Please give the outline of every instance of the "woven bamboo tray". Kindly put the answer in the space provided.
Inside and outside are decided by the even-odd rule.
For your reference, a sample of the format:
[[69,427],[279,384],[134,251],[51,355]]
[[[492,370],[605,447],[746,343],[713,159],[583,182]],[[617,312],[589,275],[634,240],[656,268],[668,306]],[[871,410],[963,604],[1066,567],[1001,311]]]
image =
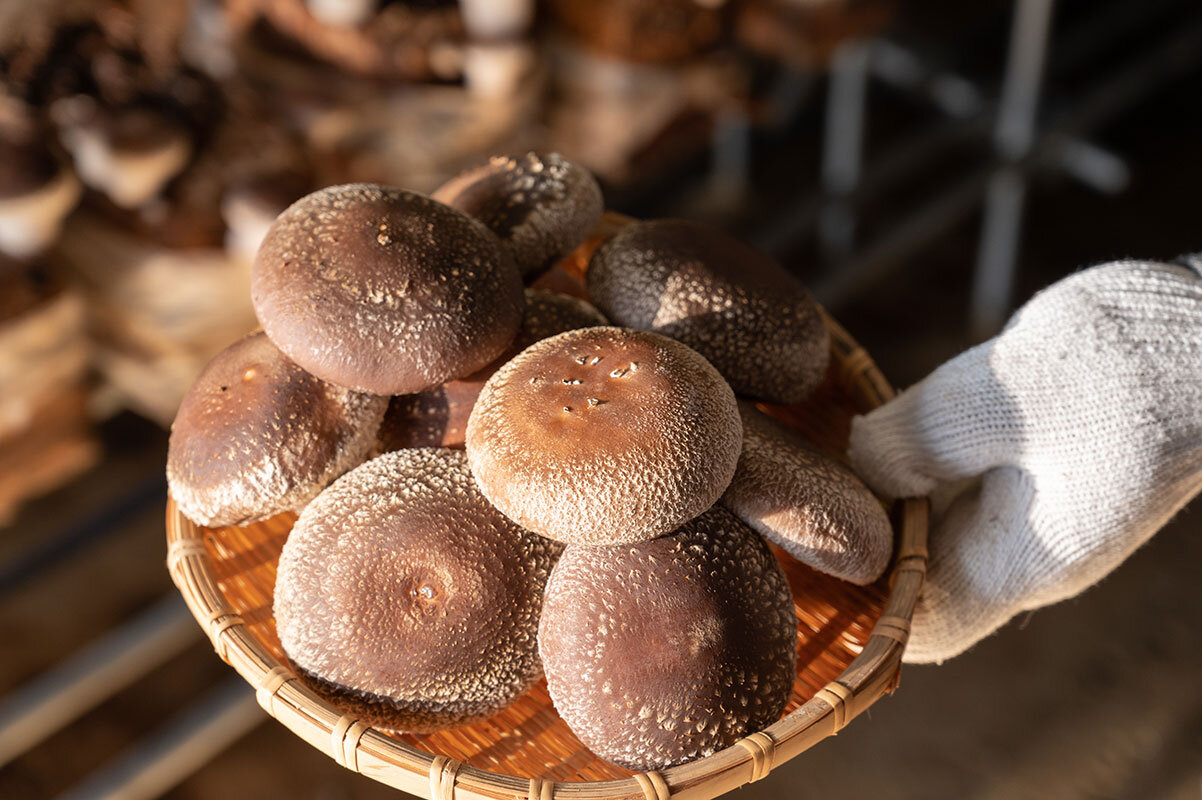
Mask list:
[[[649,798],[710,799],[767,775],[770,770],[836,732],[898,684],[901,657],[917,597],[925,575],[928,508],[926,500],[903,500],[892,509],[897,545],[891,573],[873,586],[858,587],[815,572],[776,549],[793,589],[799,628],[798,670],[786,715],[773,725],[711,756],[660,772],[634,774],[592,756],[555,713],[543,680],[509,708],[484,721],[426,735],[392,735],[372,729],[318,696],[297,679],[281,649],[271,613],[276,562],[295,517],[291,512],[250,526],[209,529],[192,524],[168,498],[166,521],[169,570],[174,581],[220,656],[255,688],[260,706],[297,735],[344,766],[409,793],[434,800],[520,800]],[[884,403],[894,394],[866,352],[833,320],[828,319],[833,349],[830,369],[822,387],[804,405],[763,407],[833,455],[842,458],[852,416]]]

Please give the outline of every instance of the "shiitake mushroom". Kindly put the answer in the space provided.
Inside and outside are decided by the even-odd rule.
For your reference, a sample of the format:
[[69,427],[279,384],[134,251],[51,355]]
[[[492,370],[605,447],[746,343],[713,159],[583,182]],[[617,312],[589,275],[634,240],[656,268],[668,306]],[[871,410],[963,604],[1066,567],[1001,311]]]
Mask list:
[[298,670],[318,692],[353,710],[368,723],[394,731],[426,732],[489,716],[514,701],[542,674],[537,651],[537,628],[545,583],[561,546],[516,526],[490,505],[475,487],[463,452],[442,448],[398,450],[368,461],[330,486],[301,512],[280,556],[273,611],[282,646]]
[[797,625],[791,591],[780,567],[762,539],[720,505],[666,536],[638,544],[601,547],[567,546],[548,583],[539,632],[539,647],[554,707],[581,741],[598,756],[632,770],[660,769],[709,755],[776,721],[784,710],[795,677]]
[[893,531],[886,512],[869,489],[848,467],[814,448],[792,431],[745,402],[738,403],[743,422],[743,449],[733,480],[720,501],[739,518],[801,562],[830,575],[861,585],[873,582],[886,570],[892,550]]
[[736,402],[730,387],[705,359],[679,342],[655,334],[610,327],[596,327],[562,333],[532,345],[501,368],[488,380],[470,416],[465,445],[475,479],[488,500],[521,526],[567,544],[613,544],[639,541],[665,534],[709,508],[727,488],[738,459],[742,435]]
[[522,285],[517,269],[496,236],[469,215],[413,192],[372,184],[351,184],[326,188],[299,199],[275,220],[259,248],[252,272],[252,300],[262,328],[279,348],[309,372],[338,385],[383,395],[416,393],[473,372],[499,356],[514,338],[522,318]]
[[587,274],[589,298],[616,324],[655,332],[681,341],[708,359],[739,395],[780,403],[800,402],[818,386],[828,366],[830,341],[817,304],[807,289],[769,256],[713,228],[689,221],[665,219],[632,223],[600,246],[593,255]]
[[279,351],[262,332],[245,337],[222,351],[207,365],[185,395],[172,426],[167,459],[167,475],[170,492],[186,517],[205,526],[238,525],[301,507],[336,478],[362,461],[373,445],[388,399],[345,389],[313,377]]
[[501,238],[525,278],[532,278],[549,267],[583,241],[601,216],[604,200],[597,182],[588,171],[555,153],[544,155],[531,152],[519,157],[493,157],[487,163],[470,169],[449,181],[432,193],[434,199],[461,210],[482,222]]

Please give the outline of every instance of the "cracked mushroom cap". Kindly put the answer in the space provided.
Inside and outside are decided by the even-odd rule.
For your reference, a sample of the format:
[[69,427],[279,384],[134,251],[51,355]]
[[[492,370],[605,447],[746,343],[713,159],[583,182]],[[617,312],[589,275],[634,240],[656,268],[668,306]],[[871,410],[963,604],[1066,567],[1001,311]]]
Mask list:
[[636,542],[663,535],[708,509],[726,489],[738,459],[742,435],[736,402],[729,386],[706,360],[680,343],[655,334],[612,327],[596,327],[563,333],[532,345],[502,367],[488,380],[469,418],[465,444],[473,473],[486,498],[523,527],[565,543],[598,545]]
[[543,156],[532,152],[520,157],[492,157],[487,164],[470,169],[443,185],[432,194],[433,198],[461,210],[484,223],[506,244],[524,277],[533,277],[570,252],[587,237],[603,212],[603,198],[597,182],[587,170],[554,153]]
[[210,527],[242,524],[303,506],[329,483],[367,457],[388,400],[338,387],[313,377],[283,355],[261,332],[245,337],[221,352],[207,365],[185,395],[172,425],[167,463],[167,476],[171,494],[189,520]]
[[780,403],[801,402],[822,381],[829,359],[829,335],[811,293],[772,258],[710,227],[683,220],[655,220],[631,224],[599,247],[591,260],[587,274],[589,297],[614,323],[677,338],[706,357],[740,395]]
[[379,456],[344,476],[313,501],[299,517],[282,551],[275,591],[274,613],[283,649],[319,692],[348,707],[369,723],[392,730],[426,732],[489,716],[513,702],[542,675],[537,650],[537,630],[545,584],[562,547],[517,526],[493,508],[475,488],[463,452],[433,448],[404,450]]
[[587,302],[561,293],[539,289],[526,289],[523,322],[514,341],[499,358],[474,374],[417,394],[393,397],[380,429],[378,449],[383,452],[410,447],[442,446],[447,447],[462,447],[470,413],[485,382],[504,363],[531,344],[562,332],[608,324],[603,315]]
[[631,770],[661,769],[707,756],[776,721],[784,711],[795,676],[797,625],[791,591],[780,567],[764,542],[727,510],[718,506],[667,536],[634,545],[566,548],[548,583],[539,633],[539,647],[554,707],[583,743],[598,756]]
[[871,491],[848,467],[813,448],[793,432],[745,402],[738,403],[743,422],[743,450],[734,477],[721,502],[739,518],[800,561],[820,571],[862,586],[881,576],[892,554],[893,532],[888,516]]
[[515,336],[522,318],[522,286],[518,272],[494,235],[468,215],[413,192],[371,184],[350,184],[322,189],[297,201],[275,220],[260,246],[252,272],[252,302],[265,332],[282,351],[311,373],[336,384],[381,395],[417,393],[478,370],[502,353]]

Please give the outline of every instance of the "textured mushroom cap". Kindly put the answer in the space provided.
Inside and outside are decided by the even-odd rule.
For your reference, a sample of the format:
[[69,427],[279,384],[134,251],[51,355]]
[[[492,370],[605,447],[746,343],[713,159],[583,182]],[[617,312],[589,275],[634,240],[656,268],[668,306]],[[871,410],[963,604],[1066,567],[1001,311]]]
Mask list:
[[767,255],[709,227],[683,220],[657,220],[631,224],[598,248],[590,262],[587,278],[590,299],[616,324],[659,333],[680,340],[706,357],[739,394],[780,403],[800,402],[821,382],[829,360],[829,335],[811,293]]
[[276,586],[274,612],[281,643],[292,661],[325,691],[351,703],[364,720],[389,729],[424,732],[487,716],[505,707],[525,692],[542,673],[537,651],[537,630],[544,587],[561,546],[517,527],[487,503],[475,487],[462,452],[443,449],[416,449],[384,454],[349,473],[316,498],[300,516],[282,550]]
[[609,321],[596,307],[584,300],[559,292],[543,289],[526,289],[525,294],[525,312],[521,328],[510,349],[515,355],[534,343],[566,331],[608,325]]
[[526,289],[523,322],[513,342],[500,357],[471,375],[416,394],[393,397],[380,428],[378,450],[383,452],[410,447],[442,446],[447,447],[462,447],[470,414],[484,383],[500,366],[529,345],[564,331],[607,324],[605,317],[590,304],[577,298],[547,290]]
[[893,532],[887,514],[868,487],[845,465],[819,452],[794,433],[743,401],[738,404],[743,421],[743,450],[734,477],[721,502],[739,518],[800,561],[820,571],[860,585],[871,583],[884,572],[892,552]]
[[416,193],[370,184],[351,184],[320,189],[293,204],[275,221],[259,249],[252,273],[252,300],[263,329],[282,351],[311,373],[340,385],[384,395],[418,393],[452,378],[469,374],[495,359],[513,339],[522,317],[522,286],[517,271],[494,235],[469,216]]
[[539,648],[555,709],[585,745],[597,755],[632,770],[661,769],[711,754],[776,721],[785,708],[795,676],[797,628],[791,592],[778,563],[762,539],[719,505],[668,536],[636,545],[566,548],[548,583],[539,633]]
[[463,211],[484,223],[506,243],[523,276],[527,277],[546,269],[584,240],[603,212],[603,198],[598,184],[587,170],[554,153],[543,156],[532,152],[520,157],[492,157],[487,164],[470,169],[443,185],[432,194],[433,198]]
[[167,461],[167,477],[171,493],[188,519],[206,526],[238,525],[302,506],[342,473],[361,462],[372,446],[388,400],[340,388],[311,376],[282,354],[261,332],[241,339],[218,354],[200,374],[183,399],[172,426]]
[[728,486],[741,450],[741,425],[734,396],[726,382],[701,356],[678,342],[655,334],[611,327],[596,327],[562,333],[532,345],[497,371],[486,383],[469,419],[465,443],[473,473],[484,494],[498,509],[526,528],[565,543],[598,545],[637,542],[665,534],[709,508]]

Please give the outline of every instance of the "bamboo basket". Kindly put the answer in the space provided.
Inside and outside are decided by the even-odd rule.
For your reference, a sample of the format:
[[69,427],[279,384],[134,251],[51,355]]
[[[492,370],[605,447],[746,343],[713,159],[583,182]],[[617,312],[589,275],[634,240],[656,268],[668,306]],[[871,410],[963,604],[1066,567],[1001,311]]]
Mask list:
[[[794,591],[799,630],[798,672],[784,718],[712,756],[661,771],[635,774],[596,758],[580,743],[554,711],[544,680],[504,711],[484,721],[426,735],[392,735],[371,728],[315,694],[297,678],[281,649],[272,618],[273,587],[278,556],[296,515],[290,513],[244,527],[208,529],[191,523],[168,497],[166,520],[169,572],[197,620],[209,636],[218,655],[254,687],[261,707],[299,736],[346,767],[398,789],[432,800],[554,800],[617,800],[624,798],[707,800],[768,775],[771,770],[836,732],[898,685],[901,659],[917,597],[925,575],[928,505],[925,499],[902,500],[892,509],[897,546],[891,572],[871,587],[858,587],[815,572],[774,548]],[[828,319],[833,349],[829,374],[816,394],[800,406],[762,406],[833,455],[843,458],[851,416],[885,403],[894,393],[867,354],[835,321]]]

